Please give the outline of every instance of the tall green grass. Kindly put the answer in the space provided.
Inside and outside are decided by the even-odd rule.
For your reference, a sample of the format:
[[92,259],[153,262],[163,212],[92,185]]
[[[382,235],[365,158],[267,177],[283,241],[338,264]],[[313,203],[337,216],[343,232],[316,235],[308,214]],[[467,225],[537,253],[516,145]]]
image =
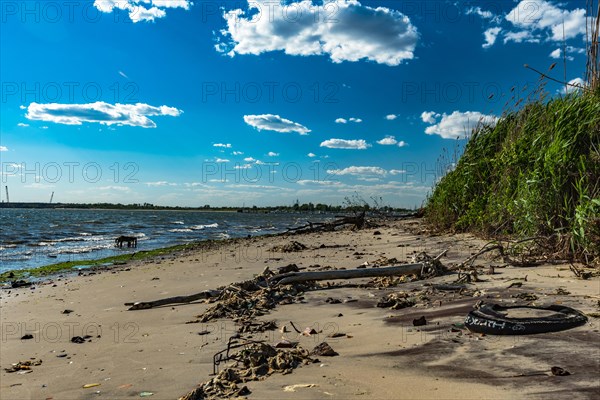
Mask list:
[[577,257],[600,256],[600,95],[588,91],[546,101],[542,98],[529,103],[520,110],[507,113],[500,119],[495,127],[481,126],[474,132],[454,170],[445,175],[435,187],[426,204],[426,218],[436,228],[441,230],[470,231],[486,235],[511,235],[520,237],[556,235],[560,239],[554,244],[563,243],[562,251]]

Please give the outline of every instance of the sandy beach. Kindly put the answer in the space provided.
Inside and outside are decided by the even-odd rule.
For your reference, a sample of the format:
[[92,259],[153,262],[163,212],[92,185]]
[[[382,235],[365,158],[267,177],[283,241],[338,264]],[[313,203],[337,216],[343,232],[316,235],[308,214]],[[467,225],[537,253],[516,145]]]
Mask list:
[[[2,399],[123,399],[130,398],[177,399],[212,378],[214,354],[226,348],[228,339],[239,329],[231,318],[188,324],[214,304],[202,300],[189,304],[163,306],[146,310],[128,311],[127,303],[191,294],[250,279],[263,272],[294,263],[304,271],[378,266],[391,258],[408,263],[421,251],[434,256],[447,249],[447,254],[440,259],[445,266],[456,265],[478,251],[486,242],[469,235],[427,235],[416,220],[388,222],[374,229],[228,240],[211,248],[126,265],[107,271],[84,272],[78,276],[59,277],[28,288],[1,290],[0,390]],[[478,258],[475,264],[480,267],[479,282],[469,283],[463,291],[436,290],[430,285],[456,282],[456,273],[389,286],[368,283],[370,278],[332,282],[332,287],[305,292],[294,304],[279,305],[257,320],[275,322],[278,329],[244,336],[273,345],[285,338],[308,350],[325,341],[340,355],[332,357],[318,356],[319,361],[298,367],[289,374],[275,373],[261,380],[244,383],[251,392],[248,399],[465,399],[548,398],[591,399],[600,397],[600,319],[590,316],[586,324],[566,331],[524,336],[496,336],[471,333],[462,326],[468,312],[481,300],[507,304],[566,305],[587,314],[600,312],[600,280],[597,276],[586,280],[578,279],[565,264],[548,264],[532,267],[503,267],[501,260],[492,260],[491,255]],[[399,309],[375,306],[385,295],[402,292],[415,299],[415,306]],[[4,369],[28,360],[43,362],[24,371],[9,373]],[[295,252],[268,251],[295,240],[307,248]],[[549,371],[556,366],[571,372],[569,376],[554,376]],[[293,325],[300,330],[310,327],[317,332],[307,337],[295,332]],[[427,325],[414,326],[412,321],[425,316]],[[72,343],[72,337],[84,338],[83,343]],[[490,264],[495,266],[493,275],[488,273]]]

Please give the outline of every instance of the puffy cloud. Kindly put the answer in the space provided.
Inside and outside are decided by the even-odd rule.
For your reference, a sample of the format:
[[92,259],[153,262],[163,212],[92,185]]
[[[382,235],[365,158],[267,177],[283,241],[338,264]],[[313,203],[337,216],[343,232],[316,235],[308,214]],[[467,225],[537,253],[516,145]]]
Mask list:
[[[569,54],[581,54],[585,53],[585,49],[571,46],[568,46],[565,48],[567,56],[566,58],[571,61],[575,58]],[[558,48],[551,52],[549,56],[554,59],[561,59],[563,56],[563,50],[560,48]]]
[[409,146],[408,145],[408,143],[404,141],[399,141],[397,144],[397,146],[402,148],[403,147]]
[[502,29],[499,27],[494,27],[487,29],[484,33],[485,43],[481,46],[484,48],[488,48],[494,45],[498,36]]
[[323,147],[339,149],[357,149],[361,150],[366,149],[370,147],[364,139],[356,140],[349,140],[332,138],[324,141],[320,145],[320,147]]
[[20,122],[16,125],[19,127],[29,127],[29,124],[24,123]]
[[433,112],[424,112],[421,114],[421,118],[423,122],[431,124],[435,123],[436,119],[437,118],[441,115],[440,114]]
[[215,162],[220,163],[227,163],[231,161],[227,159],[217,158],[216,157]]
[[92,123],[99,123],[105,125],[131,126],[147,128],[155,128],[156,124],[148,117],[157,116],[171,116],[176,117],[180,115],[183,111],[173,107],[163,106],[156,107],[141,103],[133,104],[111,104],[103,102],[97,102],[85,104],[61,104],[53,103],[47,104],[31,103],[27,108],[26,118],[33,120],[39,120],[68,125],[80,125],[85,122]]
[[351,117],[347,119],[343,118],[338,118],[334,121],[337,123],[341,124],[345,124],[349,122],[359,123],[363,122],[362,119],[353,117]]
[[494,126],[499,118],[492,115],[485,115],[479,112],[470,111],[464,112],[455,111],[449,115],[445,113],[441,115],[433,112],[426,112],[422,114],[422,120],[431,125],[425,129],[425,133],[431,135],[436,134],[445,139],[458,139],[470,136],[472,130],[481,124]]
[[559,47],[558,49],[556,49],[550,53],[550,57],[554,59],[558,59],[561,58],[562,51]]
[[488,10],[484,10],[480,7],[470,7],[470,8],[466,10],[466,14],[469,15],[473,14],[478,16],[484,19],[489,20],[493,22],[498,22],[501,20],[500,16],[499,16]]
[[[232,154],[235,155],[242,155],[245,153],[241,151],[233,151]],[[231,147],[231,145],[228,146]]]
[[222,143],[216,143],[212,145],[214,146],[213,147],[227,148],[231,148],[233,146],[229,143],[226,144]]
[[280,155],[279,153],[273,152],[269,152],[268,151],[267,156],[272,157],[276,157]]
[[574,92],[580,90],[584,87],[586,86],[586,82],[581,78],[577,78],[573,79],[568,82],[569,84],[568,86],[561,89],[561,93],[565,94],[568,93]]
[[146,182],[145,184],[150,187],[156,187],[173,186],[177,186],[177,183],[173,183],[166,181],[157,181],[153,182]]
[[[93,4],[99,11],[106,13],[112,13],[116,9],[128,12],[129,18],[135,23],[142,21],[147,21],[152,22],[156,19],[164,18],[167,15],[165,9],[172,8],[182,8],[188,11],[193,3],[188,0],[95,0]],[[145,2],[148,6],[140,4]]]
[[257,161],[257,160],[252,157],[248,157],[244,158],[244,161],[249,163],[253,163]]
[[526,30],[511,32],[507,32],[504,36],[503,42],[505,44],[509,42],[522,43],[522,42],[535,43],[539,43],[540,39],[531,32]]
[[561,42],[563,39],[563,28],[564,30],[564,39],[570,39],[586,33],[586,11],[582,8],[578,8],[571,10],[564,9],[545,0],[521,0],[519,4],[506,15],[505,19],[516,27],[533,34],[544,33],[548,35],[550,40]]
[[397,175],[402,174],[408,172],[405,170],[401,170],[393,169],[388,172],[392,175]]
[[316,154],[315,154],[311,152],[312,153],[308,153],[307,156],[311,158],[317,157],[316,156]]
[[367,175],[374,176],[372,175],[384,176],[388,173],[386,170],[380,167],[370,166],[351,166],[343,169],[339,169],[327,170],[327,173],[333,175],[344,175],[363,176]]
[[300,124],[273,114],[265,114],[261,115],[245,115],[243,118],[246,123],[260,131],[263,130],[267,130],[285,133],[295,132],[301,135],[307,135],[311,130]]
[[0,146],[0,152],[7,152],[8,150],[9,149],[5,146]]
[[265,52],[283,51],[287,54],[303,56],[316,55],[328,55],[334,63],[349,61],[353,62],[365,59],[378,63],[393,66],[414,58],[414,52],[419,36],[417,30],[408,17],[398,11],[383,7],[375,8],[363,5],[358,0],[333,0],[319,6],[310,0],[285,3],[256,0],[248,2],[248,10],[236,9],[224,12],[223,17],[226,21],[228,27],[222,31],[216,49],[231,56],[238,54],[251,54],[258,55]]
[[379,144],[382,145],[394,145],[398,143],[394,136],[386,136],[386,137],[376,142]]
[[393,114],[390,114],[386,115],[385,119],[388,120],[393,120],[397,119],[398,115]]

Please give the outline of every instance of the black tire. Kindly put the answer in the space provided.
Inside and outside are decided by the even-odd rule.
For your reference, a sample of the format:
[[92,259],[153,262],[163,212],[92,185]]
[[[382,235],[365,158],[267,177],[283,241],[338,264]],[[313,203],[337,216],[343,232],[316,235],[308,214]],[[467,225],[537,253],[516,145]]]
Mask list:
[[[557,305],[552,305],[544,307],[522,306],[503,306],[496,304],[487,304],[483,303],[479,308],[472,311],[468,314],[465,320],[465,326],[473,332],[497,335],[522,335],[561,331],[582,325],[587,322],[587,317],[578,311],[569,307]],[[509,318],[502,312],[504,311],[518,308],[527,308],[557,312],[555,314],[544,317],[522,318]]]

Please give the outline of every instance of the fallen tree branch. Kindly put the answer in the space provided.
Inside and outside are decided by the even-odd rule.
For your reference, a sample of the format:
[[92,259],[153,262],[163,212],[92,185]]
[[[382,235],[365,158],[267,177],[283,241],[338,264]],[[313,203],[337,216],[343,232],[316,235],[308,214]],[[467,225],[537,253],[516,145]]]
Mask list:
[[125,303],[126,306],[132,306],[127,310],[135,310],[148,309],[169,304],[180,304],[189,303],[197,300],[206,299],[219,296],[222,291],[218,290],[207,290],[202,292],[187,296],[177,296],[153,301],[143,302],[129,303]]
[[270,278],[270,282],[275,284],[282,285],[293,283],[311,281],[315,281],[339,279],[352,279],[368,277],[375,277],[401,275],[420,274],[423,269],[428,264],[424,263],[416,263],[398,266],[379,268],[344,270],[315,271],[309,272],[294,272],[275,276]]
[[361,229],[364,227],[366,222],[365,217],[365,212],[363,212],[356,216],[336,216],[337,219],[331,222],[321,222],[315,223],[308,221],[306,225],[298,227],[292,228],[288,228],[287,231],[289,233],[307,233],[325,231],[332,231],[341,226],[346,225],[353,225],[355,229]]

